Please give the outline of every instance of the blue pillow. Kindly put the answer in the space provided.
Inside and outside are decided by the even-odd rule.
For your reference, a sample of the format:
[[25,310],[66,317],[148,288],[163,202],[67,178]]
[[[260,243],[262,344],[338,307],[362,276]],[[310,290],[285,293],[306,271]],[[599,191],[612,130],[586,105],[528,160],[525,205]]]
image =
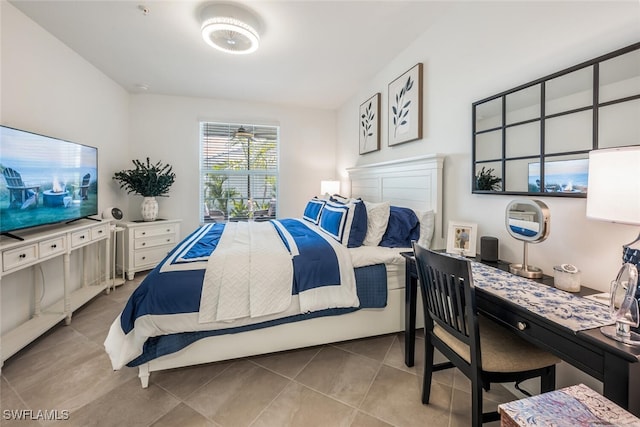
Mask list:
[[412,209],[399,207],[395,206],[391,206],[389,220],[387,228],[383,236],[379,246],[394,248],[398,247],[405,248],[410,248],[412,240],[418,241],[420,237],[420,223],[418,217]]
[[346,204],[331,202],[327,202],[322,210],[319,225],[321,229],[342,244],[348,247],[360,247],[366,235],[367,223],[366,208],[361,201]]
[[325,200],[316,199],[314,198],[309,201],[306,206],[303,215],[303,219],[311,222],[317,225],[319,222],[321,214],[326,202]]

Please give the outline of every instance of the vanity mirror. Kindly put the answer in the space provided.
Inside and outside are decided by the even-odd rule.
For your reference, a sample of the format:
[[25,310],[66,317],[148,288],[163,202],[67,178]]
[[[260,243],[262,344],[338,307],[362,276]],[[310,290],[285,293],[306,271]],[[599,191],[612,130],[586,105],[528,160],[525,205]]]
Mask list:
[[520,264],[510,264],[509,268],[511,273],[524,277],[531,278],[538,278],[542,277],[543,273],[541,269],[528,264],[528,243],[536,243],[544,241],[548,236],[550,229],[550,219],[549,210],[546,204],[538,200],[520,199],[511,201],[507,206],[505,217],[505,223],[507,230],[511,236],[519,240],[523,241],[524,246],[523,253],[523,262]]
[[[640,65],[640,42],[473,103],[472,192],[482,194],[496,194],[577,197],[587,197],[588,153],[594,149],[636,145],[640,133]],[[484,185],[488,178],[481,173],[492,169],[494,186]]]

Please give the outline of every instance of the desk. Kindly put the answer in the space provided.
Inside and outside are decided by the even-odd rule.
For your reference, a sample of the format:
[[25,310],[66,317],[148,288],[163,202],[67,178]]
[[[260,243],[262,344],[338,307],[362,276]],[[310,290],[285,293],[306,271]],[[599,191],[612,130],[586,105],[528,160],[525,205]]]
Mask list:
[[[478,310],[487,316],[511,329],[528,341],[553,353],[567,362],[602,382],[604,386],[604,396],[637,416],[640,416],[640,347],[631,347],[606,337],[596,328],[575,333],[564,327],[532,312],[523,307],[484,291],[477,287],[476,294]],[[406,260],[405,333],[405,365],[414,366],[416,305],[417,297],[417,271],[413,253],[402,253]],[[485,264],[507,271],[509,265],[503,262],[492,263]],[[538,281],[551,286],[554,279],[548,276]],[[583,286],[580,295],[586,295],[597,292]]]

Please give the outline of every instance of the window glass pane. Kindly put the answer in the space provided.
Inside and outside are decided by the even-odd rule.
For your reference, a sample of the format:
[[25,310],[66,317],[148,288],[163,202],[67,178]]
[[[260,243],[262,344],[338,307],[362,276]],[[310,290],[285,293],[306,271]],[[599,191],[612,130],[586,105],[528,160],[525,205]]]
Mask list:
[[277,184],[278,178],[278,152],[279,128],[274,126],[244,125],[206,122],[201,124],[201,193],[203,209],[202,222],[214,221],[258,219],[267,219],[276,217]]
[[604,102],[640,94],[640,50],[636,50],[620,56],[604,61],[600,64],[599,79],[600,86],[599,101]]
[[604,148],[622,146],[636,145],[640,144],[640,100],[635,100],[613,104],[600,108],[599,113],[599,130],[598,148]]
[[589,150],[593,147],[593,130],[592,126],[593,118],[593,112],[590,110],[564,115],[545,120],[545,153],[548,154],[574,151]]
[[535,85],[506,95],[506,124],[511,124],[538,118],[540,118],[540,100],[541,92],[540,85]]
[[493,100],[476,105],[476,131],[481,131],[496,128],[502,126],[502,98],[498,98]]

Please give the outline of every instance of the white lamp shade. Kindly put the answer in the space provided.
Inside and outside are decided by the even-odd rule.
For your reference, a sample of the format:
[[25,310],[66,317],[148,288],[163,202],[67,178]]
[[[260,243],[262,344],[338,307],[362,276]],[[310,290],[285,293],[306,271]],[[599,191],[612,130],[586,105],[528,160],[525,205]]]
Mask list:
[[324,180],[322,181],[321,182],[321,193],[322,195],[327,194],[331,195],[335,194],[339,194],[340,190],[340,181],[334,180]]
[[589,152],[589,167],[586,217],[626,224],[640,224],[640,146],[632,146],[617,148],[597,150]]

